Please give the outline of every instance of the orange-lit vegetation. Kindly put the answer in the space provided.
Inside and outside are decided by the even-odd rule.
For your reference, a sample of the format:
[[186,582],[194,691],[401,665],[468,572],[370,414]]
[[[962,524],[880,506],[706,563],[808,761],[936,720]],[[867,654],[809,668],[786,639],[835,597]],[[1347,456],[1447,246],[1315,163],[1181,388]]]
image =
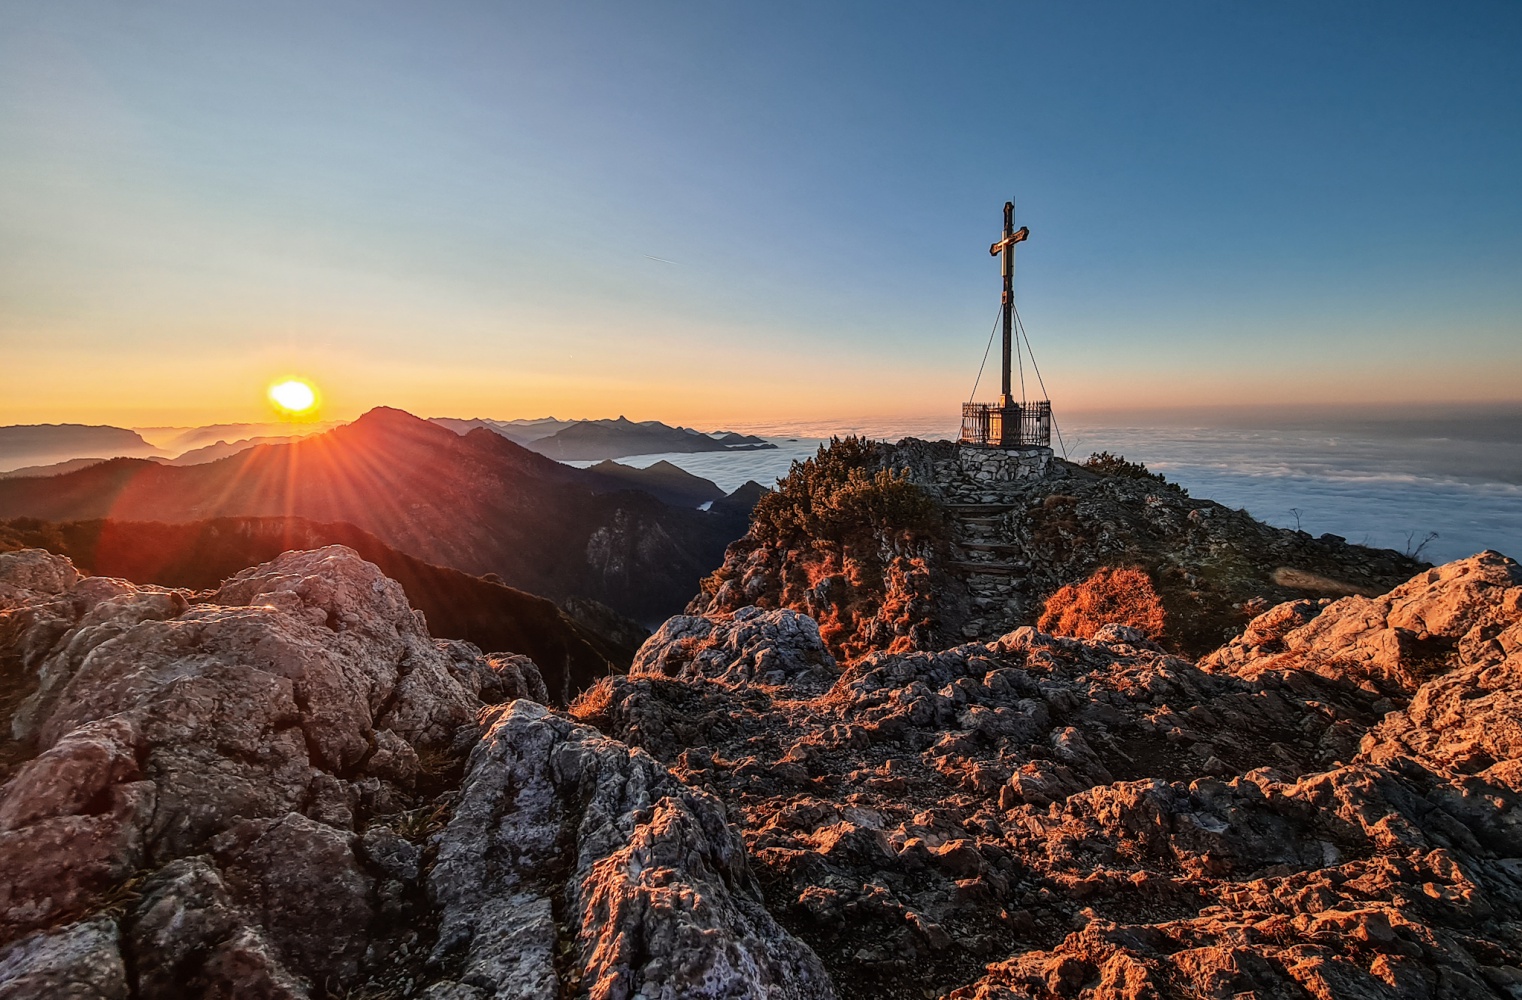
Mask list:
[[929,550],[945,535],[938,505],[902,473],[881,468],[878,446],[867,438],[832,438],[811,460],[793,464],[788,475],[756,506],[749,535],[738,544],[753,547],[744,578],[738,580],[730,562],[703,582],[703,600],[714,596],[724,611],[747,605],[792,607],[816,618],[826,643],[837,657],[847,661],[872,649],[907,650],[928,639],[931,628]]
[[832,438],[828,445],[820,447],[815,458],[802,463],[794,462],[787,476],[755,506],[752,527],[762,541],[787,543],[810,539],[857,545],[887,536],[926,534],[936,531],[941,521],[935,503],[903,474],[879,468],[876,445],[867,438]]
[[1078,638],[1090,638],[1105,624],[1121,624],[1136,628],[1149,638],[1156,639],[1163,636],[1166,620],[1163,604],[1147,572],[1135,567],[1120,568],[1102,567],[1081,584],[1063,586],[1048,598],[1037,626],[1044,632]]

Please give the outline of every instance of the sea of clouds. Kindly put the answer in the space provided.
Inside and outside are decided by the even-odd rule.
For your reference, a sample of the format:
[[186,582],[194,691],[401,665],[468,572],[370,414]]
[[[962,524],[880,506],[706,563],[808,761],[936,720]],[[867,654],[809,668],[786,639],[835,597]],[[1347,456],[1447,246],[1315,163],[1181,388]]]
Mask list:
[[[1202,498],[1247,511],[1269,524],[1343,536],[1352,542],[1402,551],[1421,549],[1422,557],[1438,563],[1490,548],[1522,559],[1522,415],[1512,411],[1359,418],[1338,417],[1273,421],[1227,418],[1211,421],[1074,418],[1061,426],[1059,450],[1080,461],[1093,452],[1106,451],[1143,463]],[[731,491],[750,479],[771,486],[796,461],[811,457],[830,434],[859,433],[891,441],[908,435],[930,439],[954,436],[956,428],[943,420],[839,422],[733,428],[766,435],[777,450],[635,456],[618,461],[641,468],[663,459]]]

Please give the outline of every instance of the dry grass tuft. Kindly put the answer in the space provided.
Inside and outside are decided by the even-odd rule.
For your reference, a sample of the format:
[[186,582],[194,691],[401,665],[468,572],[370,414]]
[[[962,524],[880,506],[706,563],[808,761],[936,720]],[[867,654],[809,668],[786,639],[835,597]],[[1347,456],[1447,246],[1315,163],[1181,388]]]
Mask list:
[[611,706],[611,686],[605,681],[601,681],[578,694],[567,708],[567,714],[581,723],[596,726],[598,722],[605,718]]
[[1063,586],[1048,599],[1038,624],[1041,631],[1078,638],[1090,638],[1105,624],[1121,624],[1136,628],[1149,638],[1158,640],[1165,631],[1166,617],[1162,603],[1150,578],[1144,570],[1134,567],[1120,568],[1102,567],[1081,584]]

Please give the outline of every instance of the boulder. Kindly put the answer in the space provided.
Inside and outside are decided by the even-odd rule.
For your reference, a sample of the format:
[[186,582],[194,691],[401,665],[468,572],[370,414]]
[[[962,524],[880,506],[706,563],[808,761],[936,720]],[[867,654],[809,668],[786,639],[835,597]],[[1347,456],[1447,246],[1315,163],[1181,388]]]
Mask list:
[[639,648],[629,675],[667,677],[685,680],[707,679],[732,684],[788,685],[803,690],[821,691],[839,674],[835,661],[823,643],[817,623],[812,618],[789,609],[764,610],[746,606],[729,615],[679,616],[669,619]]
[[[585,989],[595,997],[768,998],[833,998],[833,986],[813,952],[774,922],[748,869],[743,844],[714,797],[680,783],[653,759],[525,700],[502,710],[471,755],[459,802],[443,835],[428,885],[441,917],[434,961],[457,968],[453,980],[495,996],[552,998]],[[556,920],[557,900],[565,905],[564,925]],[[567,951],[569,961],[557,967],[556,957]]]
[[115,920],[99,917],[52,930],[34,933],[14,941],[0,950],[0,1000],[126,1000],[130,996],[126,968],[120,952],[120,933]]
[[78,582],[79,574],[69,559],[38,549],[23,549],[18,551],[0,552],[0,609],[38,598],[64,594]]
[[1522,638],[1515,624],[1522,598],[1522,568],[1505,556],[1489,551],[1425,571],[1380,597],[1349,596],[1331,603],[1302,601],[1277,606],[1250,622],[1243,635],[1201,660],[1202,669],[1253,678],[1267,671],[1304,671],[1390,697],[1407,698],[1426,680],[1449,669],[1458,654],[1499,663]]
[[[289,553],[228,580],[216,593],[200,596],[99,577],[78,580],[61,593],[40,593],[7,611],[0,660],[33,690],[8,721],[21,746],[31,751],[0,790],[0,941],[10,941],[106,905],[134,916],[129,948],[150,940],[170,964],[155,980],[167,996],[193,980],[215,995],[214,983],[269,982],[268,995],[300,995],[312,982],[356,982],[373,938],[375,880],[360,860],[354,828],[409,806],[421,751],[444,754],[461,726],[473,723],[479,702],[460,682],[393,582],[345,548]],[[51,558],[7,559],[8,568],[24,567],[32,584],[63,585],[68,567]],[[158,932],[144,921],[155,906],[160,914],[201,913],[204,933],[168,916]],[[174,867],[200,855],[193,872]]]

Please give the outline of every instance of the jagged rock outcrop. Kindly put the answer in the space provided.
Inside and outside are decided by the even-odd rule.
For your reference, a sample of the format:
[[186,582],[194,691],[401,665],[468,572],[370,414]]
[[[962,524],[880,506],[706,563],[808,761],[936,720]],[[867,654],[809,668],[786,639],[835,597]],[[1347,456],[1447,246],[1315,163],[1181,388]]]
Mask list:
[[11,733],[0,797],[0,997],[390,996],[469,1000],[503,996],[852,998],[1433,997],[1522,997],[1522,568],[1492,552],[1424,572],[1384,596],[1289,602],[1256,617],[1241,637],[1197,663],[1115,624],[1082,641],[1024,629],[938,651],[877,651],[838,665],[811,619],[785,608],[672,618],[641,650],[632,673],[599,681],[563,716],[529,700],[544,689],[533,661],[431,640],[397,586],[347,549],[289,553],[229,580],[211,597],[78,575],[56,556],[0,556],[0,666]]
[[824,645],[817,622],[788,608],[765,611],[751,606],[723,619],[695,616],[671,617],[640,649],[630,672],[635,676],[673,677],[680,680],[713,679],[735,684],[790,685],[800,690],[824,690],[839,675],[835,660]]
[[1168,616],[1164,642],[1176,651],[1201,656],[1238,633],[1251,618],[1273,605],[1295,599],[1383,593],[1426,565],[1410,557],[1264,524],[1246,512],[1194,497],[1137,467],[1118,462],[1121,472],[1098,471],[1056,459],[1030,463],[1019,478],[991,480],[952,443],[906,439],[894,445],[853,440],[835,442],[795,472],[799,506],[817,505],[815,496],[848,493],[843,467],[901,474],[939,509],[939,526],[931,526],[915,505],[877,501],[863,505],[862,529],[846,535],[827,524],[802,533],[778,533],[763,521],[771,499],[759,506],[748,534],[727,547],[724,564],[703,582],[702,593],[687,606],[687,614],[730,614],[747,605],[794,609],[817,618],[834,653],[843,661],[872,650],[939,649],[965,640],[986,641],[1039,619],[1044,601],[1064,586],[1080,584],[1101,567],[1140,567],[1151,576]]
[[[0,996],[308,998],[359,994],[464,998],[557,995],[560,986],[579,982],[595,996],[833,997],[817,957],[770,918],[718,800],[680,784],[657,762],[529,702],[547,693],[533,661],[432,639],[397,584],[341,545],[283,555],[231,578],[209,596],[77,574],[67,560],[34,550],[0,555],[0,660],[8,734],[0,809]],[[500,703],[485,732],[478,718],[484,703]]]
[[[565,612],[550,601],[506,586],[494,575],[480,577],[424,562],[383,544],[380,539],[347,523],[318,523],[295,517],[226,517],[180,523],[138,522],[110,519],[55,524],[31,520],[0,522],[0,550],[35,548],[66,556],[83,572],[176,589],[213,590],[245,568],[266,562],[287,551],[342,545],[352,549],[402,586],[411,607],[424,613],[431,635],[463,640],[493,651],[507,651],[530,657],[542,667],[546,684],[557,704],[563,707],[574,695],[611,670],[626,670],[634,652],[650,632],[586,598],[569,603]],[[570,606],[593,610],[574,619]]]
[[1250,678],[1268,671],[1302,671],[1355,684],[1373,693],[1410,696],[1434,672],[1445,668],[1456,651],[1474,665],[1498,663],[1522,646],[1522,632],[1517,631],[1516,565],[1498,553],[1486,552],[1475,557],[1428,570],[1379,597],[1350,596],[1334,602],[1300,601],[1282,605],[1253,620],[1242,635],[1202,661],[1203,668]]
[[72,587],[79,580],[79,574],[67,559],[60,559],[38,549],[27,549],[0,553],[0,609],[13,607],[24,602],[62,594]]
[[[843,996],[996,998],[1222,996],[1453,997],[1522,995],[1522,928],[1513,917],[1522,901],[1522,745],[1515,722],[1522,679],[1522,574],[1513,562],[1490,553],[1424,573],[1384,598],[1284,605],[1256,619],[1246,637],[1197,666],[1118,626],[1082,642],[1020,629],[1000,639],[932,653],[871,654],[848,666],[828,693],[741,682],[700,663],[704,650],[663,642],[659,670],[603,681],[572,712],[666,762],[680,779],[724,798],[741,827],[773,912],[822,956]],[[804,652],[779,634],[769,655],[781,659]]]
[[0,997],[4,1000],[33,1000],[44,997],[54,1000],[125,1000],[130,996],[126,969],[121,957],[119,931],[114,921],[107,917],[77,922],[57,931],[40,931],[0,948]]
[[[7,684],[32,688],[7,721],[14,745],[33,755],[9,774],[0,798],[0,935],[8,939],[93,913],[122,914],[138,896],[179,912],[210,893],[222,918],[198,923],[173,920],[175,940],[156,944],[192,953],[196,969],[180,968],[164,982],[180,988],[224,975],[200,969],[226,946],[239,952],[227,960],[240,969],[250,954],[260,954],[272,980],[339,981],[357,977],[375,915],[376,880],[355,856],[356,829],[371,817],[411,806],[421,767],[418,754],[443,749],[478,706],[420,624],[398,587],[347,549],[335,548],[289,554],[228,580],[207,603],[192,603],[185,592],[90,577],[8,610]],[[13,586],[66,581],[73,570],[59,557],[22,553],[0,557],[0,570]],[[202,856],[198,880],[170,866]],[[186,940],[198,927],[211,936]]]
[[460,798],[440,843],[428,886],[441,916],[435,960],[459,966],[460,996],[543,998],[582,994],[600,998],[827,998],[836,995],[818,957],[776,925],[748,871],[743,844],[715,797],[680,783],[651,758],[524,700],[503,709],[473,752]]

